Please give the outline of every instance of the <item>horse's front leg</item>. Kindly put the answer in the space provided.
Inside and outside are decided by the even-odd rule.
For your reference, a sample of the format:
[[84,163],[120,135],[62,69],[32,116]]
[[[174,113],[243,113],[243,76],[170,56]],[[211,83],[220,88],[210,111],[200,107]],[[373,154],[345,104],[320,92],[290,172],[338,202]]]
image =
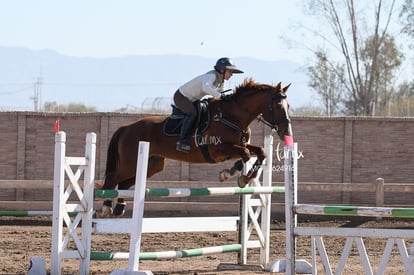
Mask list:
[[251,179],[256,178],[266,156],[263,148],[261,147],[248,144],[246,146],[251,154],[257,156],[256,160],[249,170],[248,170],[246,174],[242,175],[238,178],[238,186],[242,188],[246,186],[250,181]]
[[236,176],[236,173],[241,171],[242,170],[244,166],[243,161],[244,160],[240,159],[229,169],[225,169],[220,172],[219,177],[220,181],[222,182],[226,180],[235,176]]
[[[234,164],[234,166],[233,167],[229,169],[225,169],[220,172],[219,177],[220,181],[223,181],[228,179],[237,175],[237,172],[241,171],[243,168],[245,163],[251,158],[251,154],[249,149],[246,147],[238,145],[227,145],[226,148],[220,148],[220,152],[226,151],[231,159],[241,158]],[[239,187],[243,187],[245,186],[241,186]]]
[[253,177],[255,177],[257,174],[260,167],[261,167],[266,156],[265,152],[263,148],[259,146],[256,146],[248,144],[246,146],[249,150],[252,155],[256,155],[257,157],[257,159],[248,173],[249,174]]

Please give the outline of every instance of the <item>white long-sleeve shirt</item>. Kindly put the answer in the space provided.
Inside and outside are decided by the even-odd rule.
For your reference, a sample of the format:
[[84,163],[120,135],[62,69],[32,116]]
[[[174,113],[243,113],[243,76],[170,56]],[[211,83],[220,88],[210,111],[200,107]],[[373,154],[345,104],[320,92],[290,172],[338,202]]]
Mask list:
[[213,70],[208,72],[193,79],[179,87],[179,91],[186,97],[192,101],[200,100],[204,95],[210,95],[219,99],[224,88],[224,80]]

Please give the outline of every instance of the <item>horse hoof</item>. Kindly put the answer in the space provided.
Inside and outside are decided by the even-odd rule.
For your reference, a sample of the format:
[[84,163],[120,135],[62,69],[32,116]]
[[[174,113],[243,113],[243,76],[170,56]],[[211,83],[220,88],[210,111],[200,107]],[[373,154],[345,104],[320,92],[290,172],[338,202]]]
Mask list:
[[225,169],[219,173],[219,178],[220,182],[222,182],[228,179],[230,174],[230,173],[229,169]]
[[100,183],[96,182],[94,182],[94,189],[101,189],[102,187],[102,185]]
[[122,216],[126,213],[125,212],[126,203],[117,203],[114,209],[113,210],[113,216]]
[[249,181],[248,177],[247,177],[244,175],[243,175],[239,177],[238,178],[237,182],[239,187],[242,188],[243,188],[247,185]]
[[113,212],[113,209],[112,208],[105,205],[104,204],[100,212],[96,212],[97,219],[98,218],[105,218],[111,216]]

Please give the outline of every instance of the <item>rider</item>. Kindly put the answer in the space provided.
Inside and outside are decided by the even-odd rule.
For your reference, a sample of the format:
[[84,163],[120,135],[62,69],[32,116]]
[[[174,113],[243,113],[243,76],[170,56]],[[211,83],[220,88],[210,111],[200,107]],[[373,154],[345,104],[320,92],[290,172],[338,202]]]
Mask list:
[[190,150],[191,148],[187,140],[189,132],[197,116],[197,110],[194,104],[195,101],[199,100],[206,95],[210,95],[215,98],[228,99],[228,95],[224,94],[224,80],[229,80],[234,73],[244,73],[237,68],[231,59],[227,57],[224,57],[217,60],[214,69],[189,81],[181,86],[174,94],[174,103],[180,110],[186,114],[186,117],[183,119],[180,138],[176,145],[177,150],[186,152]]

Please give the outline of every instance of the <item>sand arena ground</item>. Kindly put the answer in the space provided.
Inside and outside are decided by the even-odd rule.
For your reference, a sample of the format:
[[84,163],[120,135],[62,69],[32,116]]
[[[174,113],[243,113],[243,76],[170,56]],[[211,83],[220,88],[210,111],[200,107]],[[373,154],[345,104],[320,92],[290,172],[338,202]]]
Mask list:
[[[45,257],[48,271],[50,266],[51,234],[51,217],[22,217],[18,218],[0,217],[0,274],[25,274],[28,269],[30,258],[35,257]],[[141,270],[150,270],[157,274],[269,274],[269,272],[257,271],[218,271],[217,266],[221,263],[237,263],[237,253],[221,254],[188,258],[154,261],[141,261],[140,266]],[[237,242],[237,232],[212,233],[180,233],[158,234],[143,234],[142,251],[157,251],[196,248],[206,246],[222,245]],[[379,222],[372,220],[351,221],[343,219],[338,220],[313,222],[301,221],[299,225],[308,226],[346,226],[396,228],[414,229],[414,220],[386,220]],[[92,243],[93,250],[102,251],[127,251],[129,246],[129,235],[123,234],[116,235],[94,235]],[[285,251],[285,234],[283,222],[273,221],[271,235],[271,259],[283,258]],[[369,238],[364,241],[374,271],[376,268],[382,255],[387,240]],[[325,239],[325,243],[332,266],[336,267],[345,242],[345,238],[334,237]],[[91,274],[108,274],[116,268],[127,268],[127,261],[93,261],[91,265]],[[344,274],[364,274],[357,249],[354,247],[347,262]],[[404,268],[397,247],[395,246],[385,274],[404,274]],[[297,245],[298,258],[310,260],[310,238],[299,237]],[[75,260],[66,260],[63,264],[63,274],[79,274],[79,262]],[[258,250],[253,249],[249,254],[249,263],[258,260]],[[408,247],[413,240],[407,240]],[[324,273],[321,265],[318,271]]]

